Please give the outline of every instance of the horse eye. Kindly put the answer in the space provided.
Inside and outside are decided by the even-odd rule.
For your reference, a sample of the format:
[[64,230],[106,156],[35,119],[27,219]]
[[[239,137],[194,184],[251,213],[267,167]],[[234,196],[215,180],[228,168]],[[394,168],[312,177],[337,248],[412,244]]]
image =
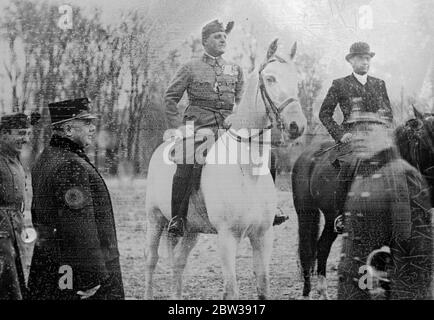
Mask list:
[[414,128],[415,129],[419,129],[422,125],[422,121],[421,121],[418,119],[411,119],[409,122],[410,127]]
[[267,76],[266,79],[267,82],[270,83],[274,83],[276,82],[276,78],[273,76]]

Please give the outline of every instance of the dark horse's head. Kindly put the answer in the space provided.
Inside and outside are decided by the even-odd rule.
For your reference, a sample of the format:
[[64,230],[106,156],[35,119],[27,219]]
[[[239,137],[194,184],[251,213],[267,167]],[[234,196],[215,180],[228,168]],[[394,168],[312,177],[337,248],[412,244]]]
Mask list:
[[402,157],[413,166],[419,170],[422,175],[426,178],[432,188],[434,185],[434,114],[422,114],[414,108],[415,119],[411,119],[396,129],[395,136],[397,146]]

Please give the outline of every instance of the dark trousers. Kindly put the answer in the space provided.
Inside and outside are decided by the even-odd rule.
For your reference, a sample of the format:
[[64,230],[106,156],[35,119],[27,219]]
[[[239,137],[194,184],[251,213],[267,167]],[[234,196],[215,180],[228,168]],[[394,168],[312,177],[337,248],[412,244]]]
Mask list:
[[26,297],[26,289],[22,261],[21,263],[20,249],[18,245],[16,231],[20,232],[23,224],[22,221],[21,213],[13,210],[0,209],[0,300],[19,300]]
[[[172,191],[172,199],[171,203],[172,209],[172,218],[178,215],[181,217],[186,218],[188,210],[189,199],[191,194],[194,189],[198,189],[200,185],[201,174],[203,165],[195,164],[177,164],[177,169],[173,178]],[[274,182],[276,177],[276,157],[273,151],[271,152],[270,167],[270,172]]]

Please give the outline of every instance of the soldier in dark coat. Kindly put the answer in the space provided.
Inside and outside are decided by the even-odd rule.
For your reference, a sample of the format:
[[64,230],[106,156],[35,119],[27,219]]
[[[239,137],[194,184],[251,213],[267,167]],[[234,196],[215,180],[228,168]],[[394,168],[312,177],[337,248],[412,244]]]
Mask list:
[[[352,135],[353,121],[351,121],[353,112],[362,113],[370,113],[377,114],[378,118],[387,119],[391,122],[393,120],[393,116],[385,84],[383,80],[368,75],[371,58],[375,56],[375,53],[370,51],[369,44],[362,42],[356,42],[350,46],[350,51],[345,58],[351,64],[353,71],[351,75],[338,79],[334,80],[320,108],[319,117],[321,121],[335,141],[340,145],[331,152],[331,161],[336,168],[340,171],[339,178],[340,184],[337,190],[336,201],[336,207],[341,209],[344,204],[346,194],[353,178],[353,169],[349,165],[352,159],[350,142]],[[343,114],[343,121],[339,125],[333,118],[334,112],[338,104]],[[336,224],[335,231],[342,232],[343,218],[339,210],[336,214]]]
[[21,299],[26,297],[26,291],[23,262],[23,242],[22,235],[24,231],[24,218],[23,214],[25,201],[26,179],[26,175],[20,160],[20,155],[23,145],[29,141],[30,129],[30,122],[26,114],[19,113],[1,117],[0,130],[0,179],[1,183],[0,194],[0,299]]
[[39,237],[34,249],[28,284],[31,299],[124,299],[124,294],[114,216],[109,192],[102,177],[91,163],[83,150],[90,144],[95,134],[94,115],[89,112],[89,100],[84,98],[49,104],[53,130],[53,135],[49,144],[39,157],[32,170],[33,199],[32,204],[32,218]]
[[[384,138],[388,134],[379,124],[367,126],[368,133],[355,133],[354,139],[361,140],[356,147],[357,156],[356,175],[347,198],[345,209],[345,221],[341,259],[338,272],[339,276],[338,299],[432,299],[431,287],[433,254],[432,213],[429,189],[420,173],[403,159],[399,158],[397,151]],[[382,144],[384,148],[377,148]]]

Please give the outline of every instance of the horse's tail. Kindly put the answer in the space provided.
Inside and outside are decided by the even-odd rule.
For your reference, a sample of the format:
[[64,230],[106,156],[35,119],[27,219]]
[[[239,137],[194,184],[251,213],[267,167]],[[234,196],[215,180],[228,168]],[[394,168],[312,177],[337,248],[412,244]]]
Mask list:
[[299,253],[299,257],[302,271],[304,278],[309,277],[313,271],[315,264],[317,249],[317,243],[320,225],[320,212],[314,201],[310,191],[310,181],[314,163],[311,158],[305,157],[303,153],[295,162],[292,173],[292,186],[294,205],[298,218]]

